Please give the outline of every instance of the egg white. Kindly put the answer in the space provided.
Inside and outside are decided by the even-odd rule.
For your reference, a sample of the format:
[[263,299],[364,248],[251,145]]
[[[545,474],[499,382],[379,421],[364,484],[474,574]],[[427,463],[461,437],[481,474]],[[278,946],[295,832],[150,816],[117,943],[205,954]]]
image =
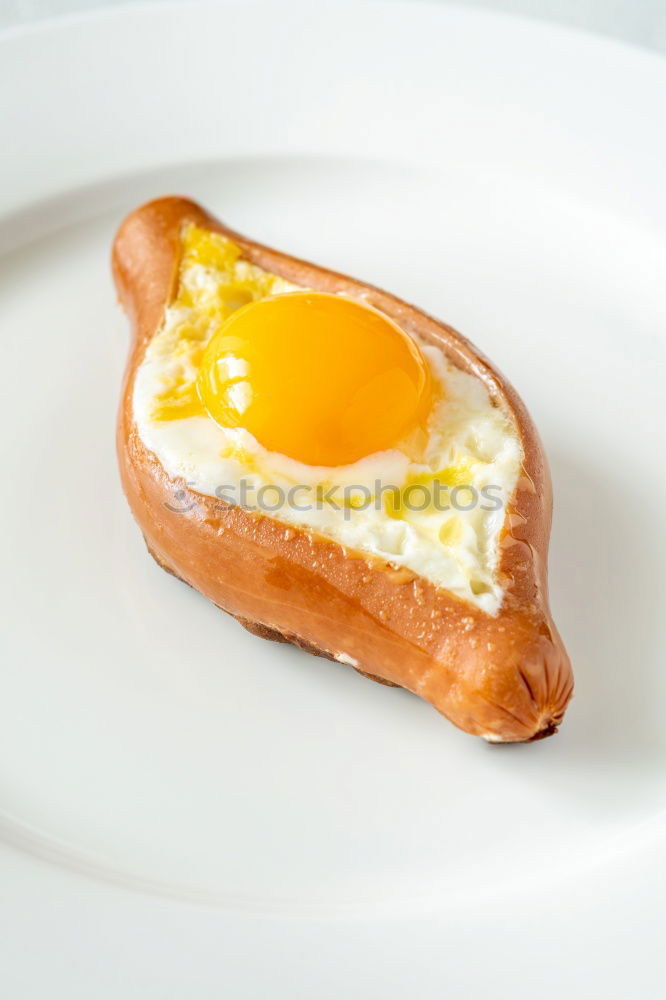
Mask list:
[[[289,526],[302,527],[332,539],[342,545],[409,570],[494,615],[499,608],[504,594],[496,576],[505,505],[513,494],[522,464],[522,447],[512,419],[492,403],[483,383],[451,365],[437,347],[420,344],[434,380],[443,390],[431,413],[424,462],[415,464],[398,448],[369,456],[349,466],[334,468],[311,467],[266,449],[246,430],[221,428],[207,415],[168,420],[155,418],[156,401],[174,379],[196,380],[197,371],[187,354],[173,352],[179,329],[195,321],[194,308],[180,305],[166,309],[163,324],[151,342],[136,373],[133,395],[133,413],[139,436],[171,478],[182,479],[198,494],[239,502],[243,480],[247,507],[255,506],[260,487],[278,486],[285,496],[293,485],[302,484],[297,505],[311,507],[306,511],[286,503],[273,512],[265,508],[280,497],[265,488],[262,512]],[[426,477],[450,468],[464,470],[463,483],[475,488],[480,500],[470,509],[402,509],[400,517],[390,517],[384,503],[376,500],[377,488],[404,487],[416,477]],[[230,277],[195,262],[180,275],[182,284],[213,297],[220,281]],[[264,281],[271,276],[270,295],[294,291],[295,286],[267,274],[239,259],[234,266],[247,279],[248,269]],[[355,502],[342,504],[344,487],[366,487],[373,499],[361,491]],[[495,510],[480,494],[490,485],[503,506]],[[317,483],[332,502],[316,498]],[[213,321],[204,341],[215,332]],[[472,498],[466,491],[462,506]]]

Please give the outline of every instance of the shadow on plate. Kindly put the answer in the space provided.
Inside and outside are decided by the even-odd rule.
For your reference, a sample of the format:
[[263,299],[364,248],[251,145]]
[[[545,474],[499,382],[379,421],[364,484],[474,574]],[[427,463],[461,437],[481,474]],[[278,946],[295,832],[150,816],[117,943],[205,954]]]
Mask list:
[[554,599],[554,615],[571,656],[576,679],[575,695],[562,730],[569,748],[588,760],[599,755],[605,761],[622,759],[635,764],[637,756],[656,761],[665,744],[658,706],[664,697],[659,639],[661,632],[659,590],[664,579],[653,540],[653,525],[659,524],[658,511],[651,513],[649,506],[657,500],[648,496],[641,470],[634,473],[622,462],[622,476],[594,468],[570,455],[555,454],[550,457],[555,490],[555,518],[551,549],[551,595]]

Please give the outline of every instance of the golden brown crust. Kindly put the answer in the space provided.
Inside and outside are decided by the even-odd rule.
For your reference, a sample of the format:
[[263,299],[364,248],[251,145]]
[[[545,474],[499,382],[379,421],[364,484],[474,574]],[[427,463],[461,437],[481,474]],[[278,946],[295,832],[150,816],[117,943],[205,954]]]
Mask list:
[[[258,245],[223,226],[194,203],[180,198],[164,198],[138,208],[122,224],[113,246],[113,272],[120,299],[131,319],[134,332],[119,415],[117,442],[122,481],[129,502],[153,555],[163,566],[204,594],[254,633],[295,643],[313,652],[349,663],[366,676],[418,693],[463,730],[500,743],[531,740],[555,733],[573,691],[570,662],[548,611],[547,556],[552,504],[549,474],[540,441],[526,409],[512,387],[470,343],[451,328],[383,291]],[[138,436],[131,411],[134,374],[174,292],[180,255],[182,226],[190,221],[233,238],[250,261],[299,285],[362,297],[423,339],[439,346],[456,366],[483,380],[495,404],[511,413],[522,440],[525,467],[507,512],[501,540],[499,576],[505,595],[498,615],[492,616],[421,578],[362,555],[348,552],[331,540],[192,492],[181,480],[171,480]],[[189,509],[178,513],[170,509],[176,491],[185,491]]]

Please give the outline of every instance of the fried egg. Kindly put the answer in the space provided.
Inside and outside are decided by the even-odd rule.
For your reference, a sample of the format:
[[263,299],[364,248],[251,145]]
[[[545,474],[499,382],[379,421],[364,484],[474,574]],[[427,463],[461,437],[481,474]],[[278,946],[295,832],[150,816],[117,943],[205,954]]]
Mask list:
[[350,549],[406,569],[494,614],[500,606],[503,588],[495,577],[506,504],[515,490],[524,455],[512,417],[493,404],[483,382],[453,366],[438,347],[420,342],[387,316],[360,300],[299,287],[248,262],[233,240],[190,224],[184,228],[176,294],[137,371],[133,393],[133,412],[138,434],[171,478],[184,480],[191,490],[262,513],[286,525],[317,532]]

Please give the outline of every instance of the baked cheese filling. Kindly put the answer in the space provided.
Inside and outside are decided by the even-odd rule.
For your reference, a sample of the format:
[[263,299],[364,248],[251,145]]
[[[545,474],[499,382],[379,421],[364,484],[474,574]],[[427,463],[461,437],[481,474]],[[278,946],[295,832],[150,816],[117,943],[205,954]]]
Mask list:
[[[223,354],[214,360],[214,373],[228,395],[225,405],[238,415],[234,426],[223,426],[202,401],[202,373],[208,345],[230,317],[254,303],[306,291],[244,260],[240,248],[229,239],[188,224],[182,235],[183,246],[176,294],[136,373],[133,394],[133,415],[141,442],[154,454],[170,478],[184,480],[192,491],[262,513],[287,526],[311,530],[349,548],[404,568],[494,615],[500,607],[503,591],[496,577],[506,506],[514,492],[523,463],[522,445],[511,417],[493,404],[482,381],[453,367],[439,348],[417,341],[419,357],[424,359],[432,389],[423,430],[345,465],[312,465],[266,447],[243,425],[243,412],[254,399],[251,366],[236,348],[231,323],[221,341]],[[363,419],[381,425],[384,406],[387,420],[395,418],[397,393],[406,380],[392,370],[383,381],[374,379],[371,396],[357,406],[360,441],[364,431]],[[276,392],[283,392],[292,409],[299,390],[292,373],[299,367],[289,342],[268,340]],[[322,364],[322,379],[343,377],[336,367]],[[335,364],[355,364],[355,357],[341,358]],[[334,384],[324,387],[334,401]],[[271,426],[279,439],[280,428],[273,419]],[[266,330],[253,346],[266,342]]]

